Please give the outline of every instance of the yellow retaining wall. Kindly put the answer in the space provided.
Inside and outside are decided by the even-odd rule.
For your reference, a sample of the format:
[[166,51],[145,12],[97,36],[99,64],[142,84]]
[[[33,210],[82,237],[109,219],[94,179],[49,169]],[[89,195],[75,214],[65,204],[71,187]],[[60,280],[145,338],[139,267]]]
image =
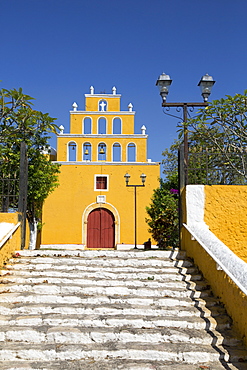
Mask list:
[[209,226],[210,230],[240,258],[247,262],[247,186],[229,185],[230,186],[217,185],[212,186],[205,186],[205,210],[204,221]]
[[[212,232],[239,257],[247,262],[247,214],[246,210],[247,202],[247,186],[224,186],[217,185],[213,186],[204,186],[205,197],[204,220],[209,227],[210,231]],[[227,275],[223,270],[217,270],[216,263],[196,240],[192,240],[189,232],[183,226],[181,248],[187,252],[187,256],[193,259],[205,278],[209,283],[215,296],[224,304],[227,311],[233,321],[233,326],[240,335],[246,346],[247,344],[247,297]],[[182,196],[184,209],[186,209],[185,202],[185,190]]]
[[[20,250],[21,234],[21,228],[20,226],[13,232],[12,237],[7,240],[0,249],[0,267],[2,267],[7,260],[11,257],[12,253],[16,251],[16,250]],[[18,222],[18,213],[0,213],[0,223],[3,222],[12,223],[17,226]],[[27,227],[26,239],[26,243],[25,250],[28,246],[29,234]]]
[[187,257],[193,258],[194,262],[198,267],[205,278],[209,283],[215,296],[225,305],[227,312],[233,321],[233,326],[247,346],[247,297],[222,270],[217,270],[215,262],[198,242],[194,240],[191,240],[191,236],[187,230],[183,229],[182,249],[187,251]]

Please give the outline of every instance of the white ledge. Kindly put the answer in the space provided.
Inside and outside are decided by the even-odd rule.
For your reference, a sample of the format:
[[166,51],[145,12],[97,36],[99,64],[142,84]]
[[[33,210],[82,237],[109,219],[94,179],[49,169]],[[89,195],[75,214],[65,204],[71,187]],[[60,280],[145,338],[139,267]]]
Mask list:
[[197,222],[189,226],[186,224],[182,224],[189,232],[194,238],[215,261],[217,265],[217,269],[219,270],[219,267],[226,273],[245,295],[247,295],[247,263],[246,263],[232,252],[229,248],[210,231],[207,225],[203,222]]
[[13,234],[20,225],[20,222],[18,222],[6,235],[1,241],[0,244],[0,248],[1,250],[4,244],[5,244],[7,240],[11,238]]
[[81,110],[73,111],[69,110],[70,114],[89,115],[97,115],[102,116],[113,115],[118,117],[122,115],[135,115],[136,112],[134,111],[99,111],[89,111]]

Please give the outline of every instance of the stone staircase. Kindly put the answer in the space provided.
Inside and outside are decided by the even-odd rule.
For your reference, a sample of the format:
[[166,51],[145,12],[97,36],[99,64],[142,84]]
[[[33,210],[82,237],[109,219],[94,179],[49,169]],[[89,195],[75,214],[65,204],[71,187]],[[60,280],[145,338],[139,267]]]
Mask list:
[[34,251],[18,251],[1,272],[0,297],[0,368],[4,370],[23,369],[75,369],[109,370],[113,369],[136,370],[159,369],[183,370],[204,369],[216,370],[225,369],[247,369],[247,353],[231,328],[231,321],[224,309],[212,295],[208,285],[190,261],[186,259],[182,251],[103,251],[38,250]]

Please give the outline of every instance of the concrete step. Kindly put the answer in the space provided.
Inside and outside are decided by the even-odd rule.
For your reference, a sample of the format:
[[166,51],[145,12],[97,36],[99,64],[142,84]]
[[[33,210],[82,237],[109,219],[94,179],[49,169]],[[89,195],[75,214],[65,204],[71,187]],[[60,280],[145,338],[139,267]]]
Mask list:
[[6,281],[4,285],[0,287],[0,294],[7,292],[12,293],[18,292],[21,293],[25,292],[39,294],[50,294],[52,291],[55,294],[82,293],[90,288],[94,288],[96,287],[101,288],[103,287],[108,289],[109,287],[115,290],[123,289],[126,293],[126,288],[131,291],[135,290],[137,292],[141,289],[155,289],[159,292],[162,292],[164,288],[169,289],[186,289],[186,286],[189,290],[196,291],[209,291],[210,287],[206,282],[189,282],[191,283],[181,281],[173,282],[168,281],[166,282],[156,282],[151,276],[150,280],[125,280],[121,281],[117,280],[104,280],[80,279],[76,281],[73,279],[55,279],[49,278],[49,280],[43,278],[35,281],[35,279],[31,282],[23,280],[23,283],[19,280],[17,285]]
[[38,370],[87,370],[144,370],[216,370],[246,370],[246,364],[237,363],[236,366],[233,364],[227,363],[223,361],[212,362],[208,363],[202,362],[195,364],[185,364],[181,362],[168,361],[165,363],[160,361],[156,361],[148,360],[150,361],[134,360],[136,361],[114,359],[114,360],[107,359],[103,360],[83,359],[84,360],[51,361],[53,362],[48,361],[44,362],[38,361],[21,361],[5,361],[0,370],[25,370],[29,369]]
[[[30,294],[30,295],[12,292],[5,286],[0,295],[0,303],[6,302],[6,300],[10,303],[15,301],[17,296],[20,302],[27,303],[43,303],[45,294],[48,298],[50,295],[54,297],[58,294],[61,294],[58,298],[60,303],[66,302],[69,298],[76,303],[82,302],[84,296],[92,296],[97,295],[117,297],[117,296],[154,297],[167,297],[182,298],[186,297],[197,298],[203,298],[211,295],[211,290],[206,290],[198,291],[193,289],[187,290],[176,288],[167,289],[161,288],[155,290],[146,288],[133,288],[118,286],[120,287],[99,287],[95,286],[89,287],[82,287],[64,286],[60,287],[47,284],[45,287],[41,285],[31,286],[27,285],[26,288],[28,288],[26,292],[28,293],[28,290],[37,295]],[[68,295],[72,293],[72,297]],[[45,299],[48,303],[48,299],[49,298]]]
[[[129,267],[133,272],[136,268],[138,269],[163,268],[161,269],[172,267],[175,265],[176,268],[191,267],[194,265],[189,261],[187,260],[182,260],[172,261],[168,259],[163,259],[165,260],[155,258],[151,259],[137,259],[133,258],[128,260],[122,258],[109,260],[100,258],[94,259],[89,259],[78,257],[71,263],[65,264],[65,259],[64,257],[62,263],[58,260],[62,258],[60,257],[54,257],[51,261],[47,262],[43,261],[38,261],[36,264],[34,260],[27,260],[23,262],[19,259],[23,269],[32,270],[30,269],[41,270],[48,270],[54,268],[54,267],[59,270],[70,271],[74,270],[75,268],[79,270],[83,270],[86,266],[88,270],[94,267],[102,269],[107,268],[119,268],[124,270],[124,268]],[[5,268],[18,269],[18,263],[14,265],[7,265]],[[56,264],[56,258],[58,261]]]
[[58,319],[56,325],[50,320],[44,320],[43,325],[33,325],[33,327],[26,327],[6,325],[5,328],[1,327],[0,336],[0,342],[17,343],[19,342],[33,344],[82,344],[106,344],[112,342],[116,344],[136,343],[145,344],[151,343],[152,345],[160,343],[188,343],[186,344],[221,345],[241,348],[241,341],[233,336],[233,332],[225,330],[222,335],[217,331],[208,329],[206,333],[199,329],[188,329],[185,331],[183,327],[167,326],[159,326],[159,322],[151,322],[152,326],[147,322],[143,321],[143,327],[138,327],[126,318],[121,324],[120,320],[110,320],[106,322],[98,322],[97,327],[95,322],[93,327],[88,320],[84,320],[83,326],[78,326],[75,320],[64,320]]
[[[145,309],[139,310],[119,308],[119,309],[108,307],[95,307],[87,308],[81,310],[82,318],[77,315],[71,315],[68,311],[67,315],[63,314],[42,314],[30,316],[25,315],[13,317],[1,315],[0,320],[1,330],[5,330],[4,327],[17,326],[61,326],[92,327],[120,328],[119,329],[127,327],[133,328],[144,328],[148,329],[155,328],[174,328],[195,329],[218,330],[229,329],[231,324],[229,317],[225,315],[219,316],[215,318],[211,317],[204,318],[193,315],[193,311],[189,312],[187,316],[180,317],[173,315],[169,316],[160,314],[158,316],[154,315],[159,312],[155,310],[148,312],[153,314],[153,316],[145,314]],[[165,315],[166,311],[163,311]]]
[[162,361],[166,362],[170,361],[181,362],[188,364],[195,364],[202,359],[204,363],[215,361],[223,361],[236,363],[241,359],[247,362],[246,350],[233,348],[227,350],[222,346],[217,346],[216,349],[209,345],[199,345],[179,343],[151,344],[136,343],[118,344],[114,342],[110,342],[107,344],[100,344],[94,343],[93,348],[91,344],[84,343],[79,345],[75,344],[68,345],[61,343],[60,345],[54,344],[34,344],[30,346],[30,344],[21,344],[4,343],[0,350],[0,361],[12,361],[16,360],[31,361],[56,361],[61,360],[65,361],[72,360],[86,360],[90,359],[96,361],[108,359],[112,360],[116,359],[146,361]]
[[47,249],[49,250],[17,250],[16,252],[22,257],[37,257],[41,256],[46,257],[52,256],[59,257],[77,257],[96,258],[100,257],[111,258],[115,259],[124,258],[128,259],[132,257],[137,258],[150,258],[152,259],[157,257],[163,259],[167,258],[174,259],[186,259],[186,252],[178,250],[170,251],[165,251],[159,250],[153,251],[145,251],[137,250],[127,251],[105,250],[87,250],[79,251],[81,250],[76,251],[68,250],[53,250]]
[[[142,280],[169,281],[181,281],[194,282],[202,280],[202,276],[199,274],[190,274],[185,271],[178,273],[177,269],[171,271],[166,268],[164,273],[164,269],[158,269],[152,268],[139,270],[135,268],[136,269],[126,268],[125,270],[122,268],[115,269],[111,268],[107,268],[103,269],[99,268],[91,268],[89,269],[86,267],[81,270],[79,266],[76,271],[75,269],[69,271],[58,269],[52,268],[48,270],[28,269],[30,270],[20,269],[22,270],[7,268],[0,271],[0,276],[4,277],[8,277],[8,281],[13,277],[23,277],[24,279],[32,277],[36,278],[40,278],[41,272],[47,277],[55,278],[72,279],[103,279],[101,278],[116,280],[114,279],[125,280],[138,279]],[[4,282],[1,278],[1,283],[5,283]]]
[[178,251],[171,252],[155,251],[46,251],[20,251],[1,272],[0,299],[0,358],[5,369],[21,369],[18,364],[24,368],[49,369],[136,369],[200,369],[199,365],[210,367],[214,364],[216,370],[224,368],[233,369],[237,361],[247,361],[247,354],[240,341],[231,329],[231,322],[224,309],[212,295],[210,289],[190,260],[186,259],[185,254]]

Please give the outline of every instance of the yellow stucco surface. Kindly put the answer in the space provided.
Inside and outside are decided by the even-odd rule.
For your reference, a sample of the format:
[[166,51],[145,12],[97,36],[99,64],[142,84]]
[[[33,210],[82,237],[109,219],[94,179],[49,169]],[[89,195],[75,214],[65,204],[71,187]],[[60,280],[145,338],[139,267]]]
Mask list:
[[[139,244],[141,244],[150,237],[145,219],[147,216],[145,207],[149,205],[153,190],[158,187],[159,168],[159,164],[148,165],[144,164],[132,165],[127,165],[116,164],[108,165],[102,164],[82,165],[78,164],[61,165],[61,172],[59,177],[60,185],[48,198],[45,202],[42,221],[44,225],[42,231],[42,244],[86,244],[86,223],[87,221],[86,212],[101,206],[110,210],[114,215],[117,228],[116,243],[121,244],[133,244],[134,234],[134,188],[130,187],[126,187],[124,175],[127,172],[131,175],[130,184],[141,184],[140,174],[146,173],[146,180],[145,187],[137,188],[137,239]],[[94,190],[95,186],[95,175],[102,175],[109,175],[109,190]],[[101,205],[96,203],[98,195],[106,195],[106,203]]]
[[98,122],[100,118],[106,118],[106,134],[113,134],[113,120],[118,117],[122,121],[124,120],[123,130],[122,128],[122,134],[134,134],[134,112],[131,113],[127,112],[123,115],[118,113],[118,112],[113,114],[108,112],[85,112],[83,113],[79,111],[77,112],[72,112],[70,119],[70,134],[84,134],[84,120],[91,117],[92,123],[92,134],[99,134],[98,129]]
[[99,109],[98,105],[101,100],[107,101],[107,111],[110,112],[116,112],[120,111],[120,101],[121,95],[103,94],[92,94],[94,95],[85,94],[85,110],[88,111],[94,112],[99,110]]
[[[208,225],[210,230],[228,247],[240,258],[247,262],[247,214],[246,210],[247,200],[247,186],[227,186],[215,185],[213,186],[204,186],[205,201],[204,210],[204,222]],[[209,283],[215,296],[224,304],[227,311],[233,321],[233,325],[247,346],[247,297],[227,275],[224,271],[218,270],[215,262],[198,242],[192,238],[187,230],[183,227],[182,232],[182,249],[186,250],[187,256],[192,258],[202,273],[204,277]],[[182,195],[183,201],[183,207],[186,207],[185,200],[185,192],[184,190]]]
[[[145,220],[147,216],[145,207],[149,205],[153,190],[159,186],[160,167],[159,163],[147,161],[147,136],[144,129],[139,135],[134,133],[135,114],[129,106],[127,111],[120,111],[120,101],[121,95],[115,94],[114,89],[112,94],[85,94],[85,110],[81,111],[76,108],[70,112],[70,130],[67,134],[63,132],[58,136],[57,145],[57,161],[61,163],[61,172],[59,178],[60,185],[48,198],[44,204],[42,220],[43,225],[41,244],[81,244],[87,247],[87,223],[90,212],[97,208],[105,208],[113,214],[115,225],[115,244],[134,244],[134,187],[126,187],[124,175],[128,172],[131,176],[130,184],[141,185],[140,176],[143,172],[146,176],[145,187],[137,187],[137,244],[143,244],[150,236]],[[107,177],[108,185],[107,189],[96,190],[95,178],[102,175]],[[99,118],[104,118],[106,123],[105,133],[99,132]],[[87,118],[91,123],[91,133],[85,133],[84,123]],[[114,159],[114,147],[115,143],[119,144],[117,154]],[[104,203],[99,203],[98,195],[105,195]],[[101,155],[100,150],[103,142],[105,154]],[[118,129],[112,130],[115,122]],[[85,155],[86,149],[90,154]]]
[[183,228],[182,249],[186,250],[187,256],[193,259],[195,264],[198,266],[204,277],[209,283],[214,294],[224,305],[233,322],[233,326],[239,334],[246,346],[247,344],[247,297],[222,270],[217,270],[215,262],[204,249],[196,240],[192,240],[188,231]]
[[[10,238],[3,244],[2,243],[6,235],[0,241],[1,245],[0,250],[0,267],[2,267],[5,262],[10,258],[13,252],[20,249],[21,235],[21,230],[20,225],[14,232]],[[19,221],[18,218],[18,213],[0,213],[0,223],[9,223],[15,225],[17,225]],[[29,247],[28,246],[28,241],[29,237],[28,226],[27,228],[26,244],[25,248]]]
[[136,145],[136,162],[146,162],[146,138],[141,136],[132,138],[130,137],[119,138],[115,137],[108,137],[104,135],[93,136],[89,137],[89,135],[86,137],[77,137],[69,138],[64,135],[58,138],[58,150],[57,161],[68,161],[68,145],[71,141],[75,142],[77,146],[76,153],[76,157],[77,161],[83,161],[83,144],[87,143],[91,144],[92,148],[92,161],[98,161],[98,145],[103,142],[106,146],[106,161],[113,161],[113,145],[116,143],[120,143],[122,152],[121,157],[123,162],[127,162],[127,148],[128,144],[133,143]]
[[247,262],[247,186],[232,185],[228,186],[214,185],[216,186],[205,186],[205,210],[204,221],[209,226],[211,231],[240,258]]

